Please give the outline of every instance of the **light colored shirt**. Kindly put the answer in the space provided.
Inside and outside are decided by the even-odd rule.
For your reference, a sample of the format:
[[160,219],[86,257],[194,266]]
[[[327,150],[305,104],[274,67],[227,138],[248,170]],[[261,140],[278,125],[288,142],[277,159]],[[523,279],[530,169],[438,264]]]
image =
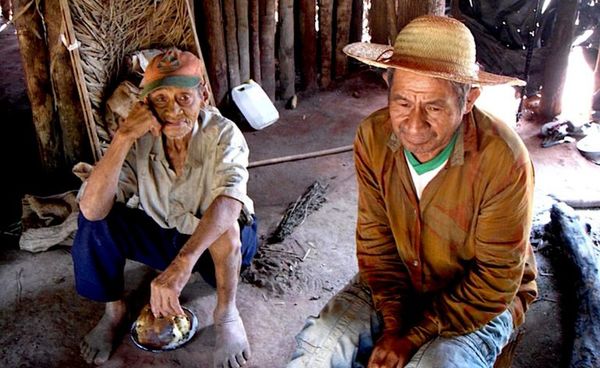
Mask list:
[[208,107],[201,111],[197,123],[194,127],[182,175],[178,177],[169,166],[161,137],[155,137],[148,133],[137,140],[128,154],[120,174],[117,196],[117,201],[142,209],[163,228],[176,228],[182,234],[192,234],[198,224],[199,219],[217,197],[223,195],[240,201],[243,205],[242,213],[247,221],[254,212],[253,202],[247,195],[249,149],[241,131],[234,123],[222,116],[216,108]]
[[421,174],[418,174],[410,163],[405,153],[405,158],[407,162],[407,165],[409,168],[413,184],[418,198],[420,199],[422,195],[423,190],[427,185],[443,168],[447,161],[447,160],[444,161],[436,168]]
[[511,311],[515,327],[523,323],[525,310],[537,295],[535,258],[529,240],[532,217],[533,168],[526,148],[515,132],[507,125],[475,109],[465,117],[459,129],[456,143],[446,165],[428,184],[418,201],[401,144],[393,133],[387,108],[373,113],[360,124],[354,146],[358,185],[357,254],[360,276],[369,286],[376,307],[383,317],[385,332],[404,335],[418,346],[438,335],[447,336],[461,335],[477,330],[507,309]]

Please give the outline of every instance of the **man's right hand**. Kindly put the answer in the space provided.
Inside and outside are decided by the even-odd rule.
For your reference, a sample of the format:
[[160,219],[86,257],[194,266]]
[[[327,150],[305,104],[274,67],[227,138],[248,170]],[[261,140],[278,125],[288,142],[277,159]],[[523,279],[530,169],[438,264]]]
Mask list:
[[141,137],[149,131],[157,138],[160,134],[162,127],[148,105],[140,101],[132,107],[132,109],[126,119],[121,122],[119,126],[118,133],[127,138],[134,141]]
[[368,368],[402,368],[407,364],[418,349],[412,342],[404,337],[399,336],[395,334],[385,333],[376,343],[368,363]]

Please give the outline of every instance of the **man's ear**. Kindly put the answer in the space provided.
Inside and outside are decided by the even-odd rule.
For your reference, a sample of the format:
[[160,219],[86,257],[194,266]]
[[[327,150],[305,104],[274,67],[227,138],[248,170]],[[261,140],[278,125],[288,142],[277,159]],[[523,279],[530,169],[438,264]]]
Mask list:
[[464,114],[469,113],[472,109],[476,100],[480,96],[481,92],[480,88],[478,87],[474,87],[470,89],[471,90],[467,93],[465,105],[465,109]]

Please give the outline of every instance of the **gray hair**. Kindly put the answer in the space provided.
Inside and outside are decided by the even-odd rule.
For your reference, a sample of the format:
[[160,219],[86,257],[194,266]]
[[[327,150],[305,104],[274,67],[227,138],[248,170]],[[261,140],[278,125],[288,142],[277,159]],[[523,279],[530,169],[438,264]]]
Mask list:
[[[472,88],[472,85],[468,83],[462,83],[454,81],[449,81],[447,81],[451,86],[456,95],[459,109],[463,111],[465,107],[465,103],[469,92]],[[391,87],[393,83],[394,73],[394,68],[387,68],[387,82],[389,91],[391,91]]]

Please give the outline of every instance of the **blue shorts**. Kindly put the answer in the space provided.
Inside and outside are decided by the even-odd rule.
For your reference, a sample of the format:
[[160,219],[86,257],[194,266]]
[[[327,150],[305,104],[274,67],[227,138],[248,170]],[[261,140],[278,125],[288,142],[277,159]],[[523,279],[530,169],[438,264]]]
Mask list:
[[[124,270],[126,259],[131,259],[145,264],[158,270],[164,270],[172,261],[191,235],[181,234],[175,229],[163,229],[150,217],[141,210],[128,208],[120,203],[115,203],[109,214],[104,220],[90,221],[80,214],[78,222],[78,228],[72,250],[76,289],[81,296],[100,302],[116,301],[123,297],[124,277]],[[242,269],[249,266],[257,250],[257,223],[254,217],[251,225],[240,224],[242,263]],[[194,267],[194,271],[198,271],[206,281],[214,287],[216,283],[214,265],[210,252],[205,251]]]

